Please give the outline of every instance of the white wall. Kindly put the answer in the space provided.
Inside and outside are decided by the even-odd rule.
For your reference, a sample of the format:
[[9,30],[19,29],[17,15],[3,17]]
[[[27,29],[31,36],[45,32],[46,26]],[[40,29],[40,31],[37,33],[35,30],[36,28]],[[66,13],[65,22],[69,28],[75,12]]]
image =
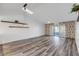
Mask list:
[[77,47],[79,52],[79,22],[76,22],[76,26],[75,24],[76,30],[75,35]]
[[[32,19],[30,19],[27,17],[24,19],[23,15],[20,15],[16,16],[18,15],[12,16],[8,15],[10,16],[0,16],[1,19],[0,20],[8,20],[12,21],[17,19],[18,20],[20,21],[23,22],[27,23],[29,25],[25,25],[29,27],[30,28],[10,28],[7,26],[12,25],[16,25],[14,24],[9,24],[0,22],[0,43],[5,43],[19,40],[31,38],[36,37],[43,35],[44,35],[44,31],[43,33],[44,29],[44,25]],[[23,20],[20,20],[18,19],[22,19]]]
[[37,24],[33,22],[29,22],[31,21],[27,22],[29,24],[27,26],[30,28],[8,28],[9,25],[13,25],[15,24],[10,24],[0,23],[0,40],[2,40],[2,43],[5,43],[18,40],[31,38],[34,37],[40,36],[44,34],[43,29],[43,25]]
[[37,22],[37,18],[31,17],[34,15],[29,15],[25,12],[22,10],[22,8],[23,4],[17,3],[11,4],[3,3],[5,4],[0,4],[0,21],[1,21],[2,20],[8,20],[6,21],[10,20],[8,21],[20,20],[18,21],[23,22],[29,24],[27,26],[30,28],[10,28],[7,26],[12,25],[16,25],[14,24],[10,24],[2,23],[0,22],[0,40],[0,44],[3,43],[5,43],[19,40],[26,39],[39,36],[43,35],[44,34],[43,30],[44,32],[44,24],[41,24],[38,20]]

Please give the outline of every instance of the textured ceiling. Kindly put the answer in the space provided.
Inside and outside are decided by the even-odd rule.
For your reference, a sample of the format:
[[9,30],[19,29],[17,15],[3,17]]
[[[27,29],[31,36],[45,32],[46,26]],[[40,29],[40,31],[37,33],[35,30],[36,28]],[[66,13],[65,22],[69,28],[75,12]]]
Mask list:
[[[34,14],[29,16],[27,13],[25,15],[26,17],[37,20],[40,22],[45,23],[49,22],[47,21],[54,22],[60,22],[67,21],[76,20],[77,16],[76,13],[72,13],[72,15],[70,12],[72,7],[72,3],[29,3],[27,7],[29,9],[33,11],[34,13]],[[24,11],[23,12],[22,7],[24,3],[18,3],[10,4],[12,3],[9,4],[5,3],[7,4],[3,3],[5,4],[0,4],[0,15],[11,15],[9,14],[14,15],[22,15]]]

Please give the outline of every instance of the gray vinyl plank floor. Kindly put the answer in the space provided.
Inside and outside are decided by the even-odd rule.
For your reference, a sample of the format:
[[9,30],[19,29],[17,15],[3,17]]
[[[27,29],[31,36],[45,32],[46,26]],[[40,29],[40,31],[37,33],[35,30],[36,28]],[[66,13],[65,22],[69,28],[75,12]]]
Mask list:
[[[34,40],[33,42],[31,38],[30,42],[29,40],[27,45],[27,42],[22,43],[24,42],[20,43],[23,44],[21,43],[26,44],[24,45],[20,48],[15,51],[12,52],[5,55],[14,56],[78,56],[79,55],[78,52],[76,44],[75,39],[70,39],[62,38],[51,36],[45,36],[43,37],[39,37],[41,38],[32,39]],[[17,47],[15,44],[14,48],[16,46]]]

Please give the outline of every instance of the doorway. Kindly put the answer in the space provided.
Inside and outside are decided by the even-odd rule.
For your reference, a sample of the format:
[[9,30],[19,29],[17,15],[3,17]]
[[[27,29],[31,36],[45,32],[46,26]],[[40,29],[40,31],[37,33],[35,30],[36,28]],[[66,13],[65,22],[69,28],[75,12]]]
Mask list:
[[59,38],[59,27],[60,26],[56,25],[54,27],[54,36],[58,36]]

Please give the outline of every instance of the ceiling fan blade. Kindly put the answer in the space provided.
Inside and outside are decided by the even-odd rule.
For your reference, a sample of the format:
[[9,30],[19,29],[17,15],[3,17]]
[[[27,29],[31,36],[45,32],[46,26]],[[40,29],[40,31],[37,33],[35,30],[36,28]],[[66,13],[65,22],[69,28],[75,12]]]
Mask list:
[[33,14],[33,12],[27,8],[26,7],[26,12],[30,14]]
[[1,22],[8,23],[19,24],[26,25],[28,24],[17,21],[5,21],[1,20]]

